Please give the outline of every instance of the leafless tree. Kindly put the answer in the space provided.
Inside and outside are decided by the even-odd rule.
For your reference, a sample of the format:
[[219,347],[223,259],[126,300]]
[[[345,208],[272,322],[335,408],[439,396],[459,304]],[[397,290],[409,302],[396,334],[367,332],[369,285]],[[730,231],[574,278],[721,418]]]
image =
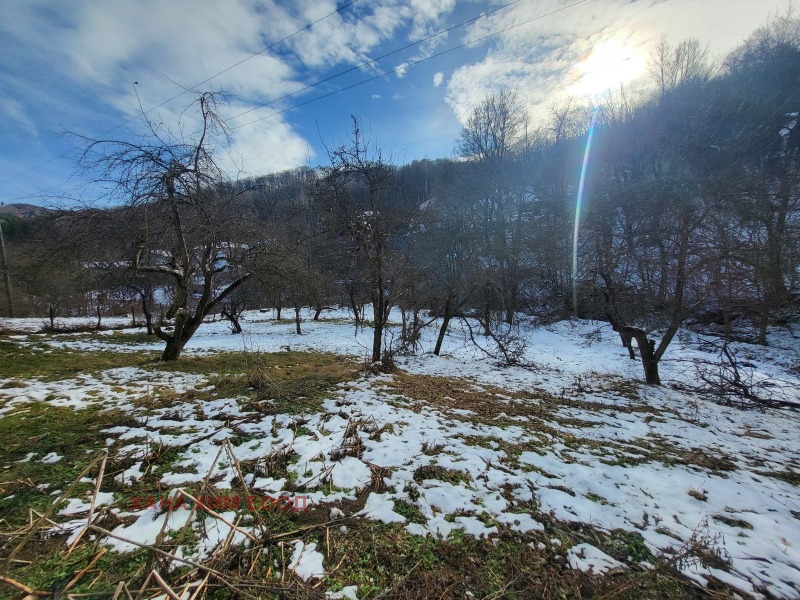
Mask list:
[[195,102],[201,129],[195,138],[177,138],[148,121],[149,135],[138,142],[90,140],[81,160],[82,171],[99,183],[109,184],[112,197],[127,204],[130,216],[139,217],[139,242],[133,257],[134,268],[141,272],[162,274],[172,279],[174,292],[164,317],[173,322],[171,331],[159,324],[154,325],[154,332],[166,345],[161,357],[165,362],[178,359],[186,343],[211,311],[250,277],[249,271],[233,273],[231,246],[226,238],[225,223],[231,216],[231,205],[236,197],[236,190],[229,184],[214,155],[214,147],[228,135],[218,111],[218,97],[211,93],[202,93]]
[[385,160],[379,150],[372,149],[358,119],[354,115],[349,141],[329,151],[330,166],[326,168],[315,189],[314,194],[318,208],[323,211],[332,245],[345,248],[356,273],[363,273],[369,285],[369,297],[373,310],[374,328],[372,350],[372,362],[381,361],[383,331],[387,321],[392,300],[391,291],[397,264],[389,260],[392,253],[391,237],[407,227],[417,205],[409,203],[397,182],[395,167]]

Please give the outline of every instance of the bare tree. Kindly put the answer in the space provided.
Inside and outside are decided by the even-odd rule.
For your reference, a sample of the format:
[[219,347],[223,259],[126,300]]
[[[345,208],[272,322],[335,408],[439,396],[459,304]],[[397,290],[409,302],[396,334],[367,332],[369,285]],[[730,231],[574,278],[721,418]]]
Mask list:
[[679,86],[689,83],[706,81],[712,76],[712,68],[708,55],[708,45],[703,46],[697,38],[687,39],[672,47],[666,36],[663,36],[658,44],[651,54],[648,69],[651,75],[658,86],[662,97]]
[[456,151],[477,167],[479,175],[470,194],[479,207],[482,219],[483,250],[485,265],[485,311],[501,310],[507,323],[511,324],[519,305],[524,266],[520,259],[525,245],[523,239],[527,229],[523,226],[527,195],[520,166],[528,157],[527,147],[528,115],[514,91],[502,90],[486,97],[474,110],[462,132]]
[[112,196],[128,204],[130,216],[140,218],[139,242],[132,259],[136,271],[162,274],[171,278],[173,285],[171,300],[164,317],[174,322],[171,331],[159,324],[153,326],[155,334],[166,343],[161,359],[165,361],[176,360],[189,340],[209,313],[250,277],[249,272],[232,272],[232,258],[224,225],[231,215],[231,205],[236,196],[236,189],[227,184],[227,178],[215,160],[213,146],[228,135],[218,112],[218,97],[211,93],[203,93],[195,101],[201,125],[198,137],[177,139],[148,121],[149,136],[138,142],[91,140],[81,159],[81,167],[97,182],[109,184]]
[[407,227],[415,204],[410,207],[397,182],[395,167],[385,161],[379,150],[372,150],[358,119],[354,116],[349,142],[329,151],[331,166],[326,168],[314,191],[316,201],[327,217],[328,232],[334,245],[345,248],[356,271],[364,273],[369,284],[369,297],[373,309],[374,329],[372,349],[372,362],[381,361],[383,332],[390,311],[390,290],[393,284],[393,268],[390,259],[392,253],[391,240],[393,235]]

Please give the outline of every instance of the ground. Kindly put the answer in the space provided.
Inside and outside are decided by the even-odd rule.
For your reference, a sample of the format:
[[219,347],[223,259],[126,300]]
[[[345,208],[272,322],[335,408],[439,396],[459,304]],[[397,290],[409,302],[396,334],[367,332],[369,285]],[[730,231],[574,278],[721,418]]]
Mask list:
[[[294,322],[274,322],[270,313],[246,313],[244,335],[233,335],[223,321],[204,324],[176,364],[156,362],[161,344],[136,329],[68,334],[39,334],[40,320],[0,320],[0,438],[5,442],[0,453],[0,597],[43,595],[219,597],[602,598],[800,597],[800,444],[797,413],[786,410],[758,410],[722,405],[694,390],[699,362],[714,359],[704,336],[683,330],[662,365],[663,387],[642,385],[640,369],[605,323],[574,320],[543,327],[520,326],[525,346],[520,366],[503,366],[474,346],[465,327],[455,323],[440,358],[430,354],[437,331],[425,330],[419,355],[395,357],[394,365],[368,365],[372,330],[356,330],[345,312],[327,312],[319,323],[304,314],[303,335],[294,334]],[[733,347],[749,374],[797,399],[800,352],[791,331],[775,328],[768,349],[740,342]]]

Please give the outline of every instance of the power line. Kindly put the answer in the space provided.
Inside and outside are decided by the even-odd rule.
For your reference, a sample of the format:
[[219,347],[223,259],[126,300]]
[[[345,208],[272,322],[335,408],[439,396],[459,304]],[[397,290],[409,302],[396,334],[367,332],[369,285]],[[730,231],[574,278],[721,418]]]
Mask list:
[[361,81],[286,108],[230,128],[236,130],[241,128],[272,117],[307,105],[368,83],[375,80],[433,59],[496,36],[511,30],[569,9],[589,1],[590,0],[579,0],[570,4],[527,20],[464,43],[449,49],[395,68]]
[[[181,92],[127,120],[98,135],[103,136],[110,133],[169,103],[185,94],[190,90],[198,87],[235,68],[242,64],[305,31],[324,20],[338,13],[355,4],[359,0],[352,0],[335,10],[297,30],[291,34],[273,43],[220,71],[198,83],[188,88],[184,88]],[[65,157],[71,152],[79,148],[76,146],[37,164],[0,182],[0,186],[54,161]]]
[[265,103],[251,108],[229,118],[224,121],[228,122],[257,110],[269,106],[279,101],[295,95],[372,64],[378,61],[428,41],[483,18],[503,10],[513,5],[518,4],[522,0],[513,0],[513,1],[472,18],[437,32],[377,57],[325,78]]

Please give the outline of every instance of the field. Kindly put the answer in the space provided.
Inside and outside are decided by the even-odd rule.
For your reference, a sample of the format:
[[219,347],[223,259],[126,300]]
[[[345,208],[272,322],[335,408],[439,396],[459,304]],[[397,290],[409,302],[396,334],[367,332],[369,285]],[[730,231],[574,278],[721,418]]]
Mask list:
[[[246,312],[243,335],[233,335],[223,321],[204,324],[177,363],[158,363],[160,345],[137,329],[61,334],[37,333],[38,321],[2,320],[0,343],[0,598],[48,596],[62,597],[515,598],[800,598],[800,419],[795,411],[730,407],[692,390],[701,363],[716,360],[702,336],[683,330],[665,356],[660,387],[642,385],[640,363],[632,360],[606,323],[573,320],[542,327],[520,326],[525,349],[519,366],[503,366],[472,344],[467,329],[455,322],[440,357],[431,354],[437,330],[425,330],[418,355],[395,357],[393,365],[368,365],[371,329],[356,330],[346,312],[327,312],[317,323],[304,313],[303,335],[295,335],[293,322],[275,322],[269,312]],[[775,328],[767,348],[741,342],[731,345],[749,374],[798,398],[800,345],[789,330]],[[477,342],[488,349],[492,343],[476,333]]]

